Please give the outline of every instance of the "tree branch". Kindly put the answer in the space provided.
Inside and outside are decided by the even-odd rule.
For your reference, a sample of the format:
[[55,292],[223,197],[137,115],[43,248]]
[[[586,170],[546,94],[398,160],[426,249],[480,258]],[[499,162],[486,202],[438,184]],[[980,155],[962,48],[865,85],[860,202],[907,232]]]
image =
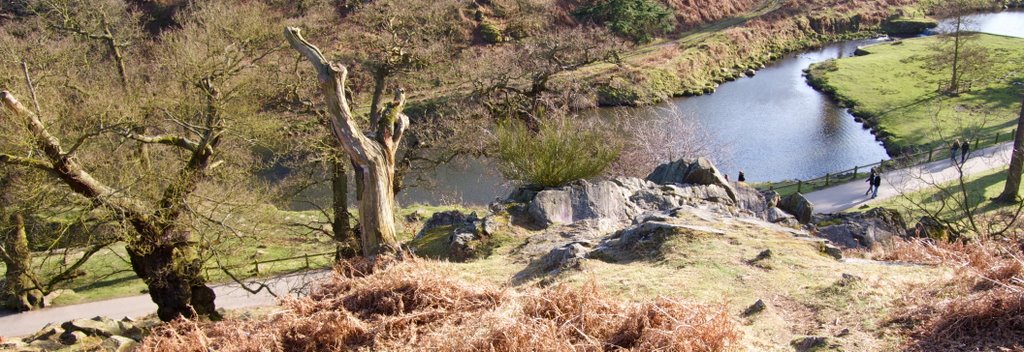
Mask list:
[[42,160],[20,157],[7,154],[0,153],[0,162],[9,164],[27,166],[39,169],[45,171],[50,172],[54,172],[52,165]]
[[329,62],[318,48],[305,40],[301,35],[301,29],[294,27],[287,27],[283,33],[293,48],[307,58],[317,72],[319,81],[326,98],[328,107],[334,117],[330,121],[332,132],[349,155],[357,164],[364,165],[370,164],[372,158],[383,156],[381,146],[367,138],[356,125],[347,99],[344,94],[347,71],[345,66]]
[[142,143],[151,144],[161,144],[171,146],[179,147],[189,151],[195,152],[199,147],[198,143],[181,136],[171,135],[158,135],[154,136],[138,134],[130,131],[125,131],[121,134],[127,138],[135,140]]

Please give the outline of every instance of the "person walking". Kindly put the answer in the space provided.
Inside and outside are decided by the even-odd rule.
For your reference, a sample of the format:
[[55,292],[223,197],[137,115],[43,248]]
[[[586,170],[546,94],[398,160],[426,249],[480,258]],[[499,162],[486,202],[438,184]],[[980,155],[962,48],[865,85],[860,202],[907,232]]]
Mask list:
[[871,193],[874,187],[873,181],[876,174],[876,172],[875,168],[871,168],[870,171],[868,178],[865,181],[869,186],[866,192],[865,191],[865,196],[869,196]]
[[874,189],[872,193],[871,199],[875,199],[877,196],[878,190],[880,186],[881,182],[881,178],[880,174],[876,174],[871,182]]
[[956,155],[958,151],[959,148],[960,150],[960,143],[959,139],[955,139],[952,145],[950,151],[951,159],[955,164],[956,160]]
[[965,161],[969,153],[970,145],[970,141],[968,140],[961,145],[961,163],[962,165]]

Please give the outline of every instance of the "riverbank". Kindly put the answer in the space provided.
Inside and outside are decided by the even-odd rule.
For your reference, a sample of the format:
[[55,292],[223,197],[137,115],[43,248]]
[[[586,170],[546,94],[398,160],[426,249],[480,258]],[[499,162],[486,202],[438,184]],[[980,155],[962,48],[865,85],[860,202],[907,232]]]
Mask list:
[[937,36],[902,40],[861,48],[862,56],[824,62],[811,66],[806,79],[812,86],[830,95],[850,109],[851,113],[864,123],[884,145],[891,156],[916,147],[941,144],[952,138],[972,139],[999,134],[1008,134],[1015,126],[1017,107],[1024,64],[1018,59],[1024,56],[1024,39],[979,33],[974,43],[990,51],[990,62],[986,67],[986,79],[977,79],[970,90],[955,96],[939,94],[937,88],[945,78],[946,72],[927,69],[925,57],[942,39]]

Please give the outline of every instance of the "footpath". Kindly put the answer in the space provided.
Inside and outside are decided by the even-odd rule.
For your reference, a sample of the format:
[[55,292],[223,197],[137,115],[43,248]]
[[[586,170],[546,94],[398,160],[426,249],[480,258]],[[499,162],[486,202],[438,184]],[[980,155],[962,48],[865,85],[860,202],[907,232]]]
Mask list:
[[[116,319],[124,317],[136,318],[156,313],[157,308],[148,294],[65,306],[61,306],[20,313],[0,312],[0,337],[17,337],[31,334],[51,323],[60,323],[71,320],[99,316],[104,316]],[[234,309],[275,305],[279,300],[264,289],[255,294],[251,294],[236,283],[213,286],[216,296],[217,309]],[[326,269],[299,273],[266,279],[258,282],[265,285],[275,294],[282,298],[290,294],[301,294],[307,292],[310,285],[328,277],[330,271]],[[248,287],[255,289],[259,285],[246,283]]]
[[[917,191],[955,180],[959,177],[959,171],[946,154],[946,158],[936,161],[907,168],[887,171],[882,174],[882,183],[875,200],[864,195],[869,185],[862,179],[808,193],[804,196],[814,204],[814,213],[833,213],[854,208]],[[991,170],[1008,166],[1013,145],[1012,141],[971,152],[963,167],[963,173],[968,177],[986,172]],[[961,158],[958,152],[957,161]]]

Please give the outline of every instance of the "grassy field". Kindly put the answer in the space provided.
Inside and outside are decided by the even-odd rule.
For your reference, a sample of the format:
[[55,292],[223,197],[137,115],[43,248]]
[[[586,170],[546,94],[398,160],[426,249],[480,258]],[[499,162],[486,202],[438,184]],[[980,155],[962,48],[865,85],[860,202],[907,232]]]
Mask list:
[[[205,273],[210,283],[228,283],[233,281],[220,267],[226,267],[236,278],[243,279],[267,277],[330,266],[333,261],[333,255],[317,255],[334,251],[334,242],[325,235],[312,233],[305,225],[325,224],[323,216],[315,211],[299,212],[275,210],[267,207],[248,215],[250,224],[259,223],[259,227],[247,227],[250,231],[234,236],[225,236],[201,241],[210,246],[204,253],[206,260]],[[147,293],[146,286],[131,269],[124,243],[117,243],[96,253],[80,270],[81,276],[58,287],[58,289],[68,289],[54,300],[53,305],[66,305]],[[36,252],[34,265],[44,274],[56,272],[63,262],[72,262],[81,256],[81,251],[72,251],[65,255],[61,253],[48,256]],[[449,206],[410,205],[399,210],[399,219],[405,219],[414,213],[421,219],[429,218],[435,212],[457,209],[468,211],[473,210]],[[400,221],[400,241],[409,241],[422,224],[418,221]],[[258,272],[254,263],[292,257],[297,259],[258,264]],[[0,270],[6,270],[1,263]],[[310,256],[307,262],[305,255]]]
[[812,66],[808,80],[818,88],[833,94],[840,101],[850,106],[856,115],[864,118],[867,124],[876,126],[878,133],[887,137],[886,145],[891,153],[905,147],[944,142],[943,139],[966,138],[1008,133],[1015,127],[1024,77],[1024,39],[984,34],[979,34],[972,40],[978,45],[988,49],[992,60],[988,70],[990,76],[974,85],[971,90],[954,97],[938,93],[938,88],[946,77],[945,71],[926,70],[926,57],[942,38],[934,37],[916,38],[881,44],[863,48],[867,55],[831,61]]

